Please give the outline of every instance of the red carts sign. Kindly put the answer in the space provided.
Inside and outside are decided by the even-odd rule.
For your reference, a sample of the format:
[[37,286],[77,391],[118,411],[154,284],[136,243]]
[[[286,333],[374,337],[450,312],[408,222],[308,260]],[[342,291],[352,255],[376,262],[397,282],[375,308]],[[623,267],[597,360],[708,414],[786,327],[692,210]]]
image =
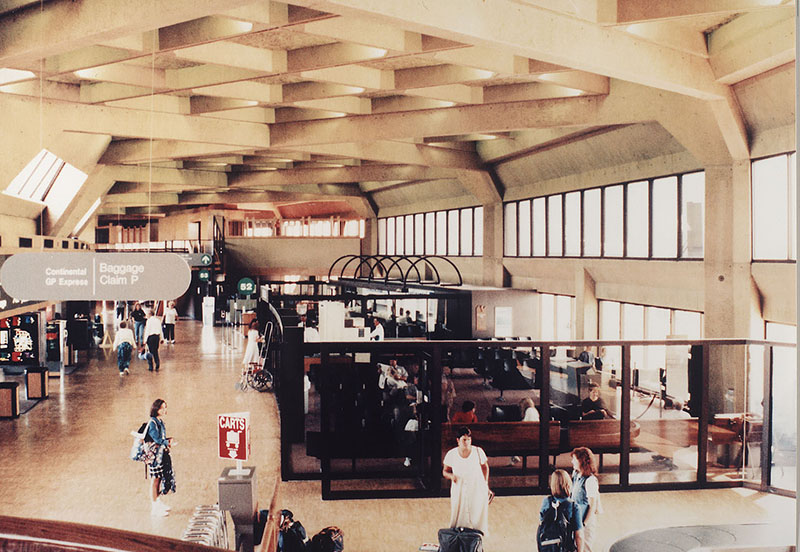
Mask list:
[[249,412],[241,412],[243,413],[218,414],[218,439],[219,457],[223,459],[230,459],[244,461],[248,460],[250,453],[250,416]]

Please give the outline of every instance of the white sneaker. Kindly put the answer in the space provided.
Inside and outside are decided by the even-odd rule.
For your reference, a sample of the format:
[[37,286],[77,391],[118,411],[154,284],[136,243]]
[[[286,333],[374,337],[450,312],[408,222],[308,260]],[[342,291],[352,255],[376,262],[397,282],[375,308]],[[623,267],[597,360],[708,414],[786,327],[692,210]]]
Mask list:
[[157,500],[157,504],[158,504],[164,509],[168,511],[171,510],[171,506],[170,506],[161,500],[160,496]]
[[124,372],[122,371],[120,371],[119,374],[120,377],[123,377],[124,376]]
[[130,375],[130,372],[128,368],[125,368],[123,372],[124,372],[125,375]]
[[410,467],[411,465],[411,458],[409,457],[405,457],[404,462],[404,466],[406,467]]
[[151,508],[151,516],[169,516],[169,510],[164,507],[163,503],[157,502],[153,502]]

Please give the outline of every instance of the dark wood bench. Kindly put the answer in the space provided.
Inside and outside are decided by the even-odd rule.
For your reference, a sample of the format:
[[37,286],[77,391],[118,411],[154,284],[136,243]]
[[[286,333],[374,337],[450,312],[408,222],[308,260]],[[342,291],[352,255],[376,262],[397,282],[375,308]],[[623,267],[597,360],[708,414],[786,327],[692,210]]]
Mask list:
[[[619,454],[621,447],[620,419],[603,419],[601,420],[574,420],[569,422],[567,433],[567,445],[564,452],[568,452],[578,447],[587,447],[595,454],[599,456],[599,469],[602,470],[604,454]],[[640,433],[639,423],[634,421],[631,425],[631,451],[638,451],[639,447],[636,440]]]
[[[457,432],[460,427],[467,425],[471,431],[473,444],[482,448],[489,457],[505,456],[519,456],[523,458],[523,471],[527,468],[527,456],[538,456],[540,451],[540,422],[519,422],[481,422],[469,424],[453,424],[449,423],[442,424],[442,457],[448,451],[456,446]],[[560,450],[560,422],[550,422],[548,447],[550,455],[556,455]]]
[[[403,458],[409,456],[414,456],[414,442],[402,442],[394,432],[332,432],[327,434],[317,431],[308,431],[306,435],[306,455],[322,459],[325,455],[331,459],[350,459],[352,463],[352,469],[356,472],[356,459],[387,458]],[[415,432],[410,435],[401,437],[418,438],[426,432]]]

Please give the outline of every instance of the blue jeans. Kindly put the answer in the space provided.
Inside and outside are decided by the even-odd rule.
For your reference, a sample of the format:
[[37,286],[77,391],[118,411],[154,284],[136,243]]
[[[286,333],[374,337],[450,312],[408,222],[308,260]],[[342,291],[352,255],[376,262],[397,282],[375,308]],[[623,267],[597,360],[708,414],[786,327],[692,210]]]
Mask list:
[[144,330],[146,322],[144,321],[134,321],[134,332],[135,338],[137,345],[142,345],[144,342]]
[[117,354],[118,368],[121,373],[124,369],[128,368],[130,363],[132,350],[132,346],[127,342],[123,342],[118,346]]

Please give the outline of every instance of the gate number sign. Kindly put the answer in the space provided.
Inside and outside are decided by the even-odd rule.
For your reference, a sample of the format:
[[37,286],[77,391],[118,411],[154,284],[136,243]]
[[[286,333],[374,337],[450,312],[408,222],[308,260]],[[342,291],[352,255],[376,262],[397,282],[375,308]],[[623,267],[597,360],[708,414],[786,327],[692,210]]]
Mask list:
[[230,459],[244,461],[248,460],[250,453],[250,421],[249,412],[241,412],[243,413],[218,414],[218,441],[219,457],[223,459]]

